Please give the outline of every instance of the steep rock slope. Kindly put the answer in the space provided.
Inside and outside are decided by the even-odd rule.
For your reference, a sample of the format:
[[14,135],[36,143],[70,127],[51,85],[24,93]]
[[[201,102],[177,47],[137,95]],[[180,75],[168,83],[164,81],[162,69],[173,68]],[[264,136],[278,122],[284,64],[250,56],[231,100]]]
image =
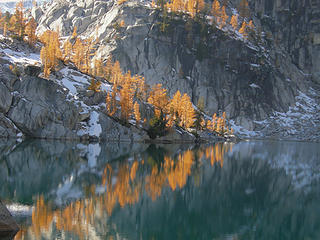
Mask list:
[[[90,83],[89,76],[75,70],[70,66],[61,66],[61,71],[57,72],[51,79],[45,79],[38,76],[41,70],[40,66],[40,57],[38,49],[31,49],[24,43],[2,38],[0,44],[0,137],[28,137],[52,139],[98,140],[121,141],[142,141],[148,138],[146,133],[133,126],[129,127],[125,127],[108,117],[105,113],[105,109],[104,100],[105,96],[93,93],[89,94],[87,90]],[[104,91],[110,89],[110,85],[105,82],[102,86]]]
[[[201,96],[205,101],[205,110],[210,114],[225,110],[230,118],[234,120],[235,129],[240,133],[252,136],[261,136],[282,137],[294,139],[319,139],[310,131],[310,136],[303,136],[307,129],[320,127],[318,120],[313,126],[307,125],[297,129],[295,125],[281,124],[276,117],[277,113],[286,113],[299,102],[297,98],[301,92],[307,94],[311,91],[318,93],[318,85],[315,80],[318,63],[316,53],[312,58],[312,67],[307,68],[296,59],[303,59],[301,54],[294,54],[303,50],[292,50],[293,46],[303,46],[308,48],[311,52],[318,47],[302,42],[296,45],[294,39],[302,35],[301,29],[295,27],[293,22],[291,27],[286,29],[292,36],[290,41],[285,38],[286,34],[281,35],[279,30],[284,28],[286,20],[276,6],[281,5],[281,9],[286,9],[285,4],[283,6],[277,1],[264,2],[260,4],[250,2],[253,17],[258,27],[262,26],[263,33],[262,39],[251,41],[244,40],[241,35],[227,27],[222,29],[208,26],[202,26],[198,23],[176,17],[171,19],[165,32],[160,31],[160,23],[163,19],[162,15],[147,2],[142,3],[133,1],[120,5],[113,1],[100,1],[79,0],[75,1],[55,1],[40,8],[33,10],[33,14],[40,23],[38,30],[39,34],[46,29],[54,29],[58,27],[63,35],[70,35],[74,26],[82,36],[99,37],[100,45],[97,52],[100,57],[105,58],[111,54],[115,60],[119,60],[122,68],[144,76],[148,84],[162,83],[172,95],[178,90],[189,94],[196,105]],[[304,30],[311,34],[318,26],[316,21],[311,20],[315,26]],[[289,4],[295,7],[290,13],[295,14],[295,8],[308,6],[297,3]],[[239,3],[236,1],[229,1],[229,11]],[[308,13],[303,15],[291,16],[292,21],[297,21]],[[280,129],[275,135],[272,126],[278,124]],[[319,119],[316,110],[311,113],[312,118]],[[318,104],[320,100],[311,95],[307,95],[311,98]],[[304,53],[305,59],[300,61],[307,63],[310,59]],[[318,39],[315,33],[312,39]],[[121,27],[121,20],[126,24]],[[303,22],[307,26],[309,20]],[[302,116],[304,111],[298,111]],[[272,32],[271,38],[267,33]],[[311,75],[304,73],[309,71]],[[251,132],[246,130],[256,130]]]

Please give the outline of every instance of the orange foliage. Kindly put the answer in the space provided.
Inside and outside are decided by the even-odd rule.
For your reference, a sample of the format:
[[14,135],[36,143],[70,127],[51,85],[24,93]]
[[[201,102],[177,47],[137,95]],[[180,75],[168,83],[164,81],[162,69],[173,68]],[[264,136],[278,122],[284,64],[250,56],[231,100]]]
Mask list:
[[37,25],[33,17],[32,17],[26,25],[25,31],[27,35],[28,39],[28,43],[32,46],[36,43],[37,39],[37,37],[35,33],[37,26]]
[[53,32],[53,31],[48,30],[40,36],[40,40],[44,45],[41,50],[40,55],[41,60],[44,66],[44,75],[45,77],[49,77],[51,71],[56,69],[57,68],[59,59],[61,59],[62,55],[60,48],[59,36],[57,32]]
[[169,103],[169,99],[167,95],[167,90],[163,88],[162,89],[162,84],[157,84],[152,87],[148,100],[148,103],[153,105],[155,108],[155,115],[159,117],[161,112],[163,113],[167,113],[167,107]]

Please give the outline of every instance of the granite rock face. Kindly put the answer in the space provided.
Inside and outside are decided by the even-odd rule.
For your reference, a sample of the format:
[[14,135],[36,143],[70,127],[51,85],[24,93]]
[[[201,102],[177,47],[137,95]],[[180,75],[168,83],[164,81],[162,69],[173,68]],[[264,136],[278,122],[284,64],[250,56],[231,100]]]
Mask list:
[[[89,84],[88,77],[81,73],[75,70],[71,70],[64,75],[60,72],[55,72],[51,79],[46,79],[39,76],[41,68],[37,66],[40,62],[39,57],[39,52],[35,51],[27,54],[21,43],[6,41],[0,41],[0,62],[3,63],[0,68],[0,138],[22,138],[26,137],[48,139],[98,141],[102,140],[113,141],[124,141],[128,142],[139,141],[143,141],[148,138],[146,132],[133,126],[123,126],[107,116],[104,112],[102,107],[97,106],[105,101],[105,93],[93,94],[90,106],[84,103],[86,98],[85,94],[79,93],[74,88],[88,89]],[[15,66],[15,70],[11,70],[9,66]],[[69,88],[69,90],[63,83],[64,80]],[[34,65],[30,65],[30,61],[34,61]],[[81,84],[77,80],[82,81]]]
[[[133,74],[139,74],[144,76],[148,84],[162,83],[169,91],[171,97],[178,89],[183,93],[188,93],[195,105],[201,97],[205,100],[205,110],[210,115],[216,112],[226,111],[229,118],[233,120],[235,124],[250,130],[258,130],[262,128],[255,123],[268,120],[277,112],[287,113],[296,103],[300,92],[307,93],[311,88],[316,91],[319,83],[319,72],[320,62],[319,58],[320,30],[320,23],[317,16],[319,9],[317,1],[303,1],[277,0],[249,1],[251,14],[256,26],[263,34],[255,39],[244,40],[237,34],[227,29],[204,26],[196,22],[177,18],[169,19],[166,32],[160,31],[160,23],[163,19],[162,14],[150,7],[149,3],[143,3],[132,1],[119,5],[113,1],[74,0],[47,4],[40,9],[44,14],[36,19],[40,22],[39,33],[48,28],[53,29],[59,25],[63,35],[70,35],[75,25],[80,35],[88,37],[95,33],[99,38],[100,42],[97,52],[98,56],[105,58],[111,54],[115,60],[119,60],[121,66],[124,71],[130,70]],[[231,9],[236,7],[240,1],[231,0],[226,11],[231,14]],[[270,124],[264,126],[264,134],[270,135],[273,130]],[[299,130],[296,135],[304,132]],[[119,25],[123,21],[125,26]],[[278,126],[284,129],[285,125]]]

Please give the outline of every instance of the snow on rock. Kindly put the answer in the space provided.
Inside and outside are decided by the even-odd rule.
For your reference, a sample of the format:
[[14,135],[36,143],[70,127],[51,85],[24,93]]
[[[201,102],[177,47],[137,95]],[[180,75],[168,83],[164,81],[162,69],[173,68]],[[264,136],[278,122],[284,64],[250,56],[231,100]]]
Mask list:
[[260,132],[256,132],[258,136],[262,137],[267,136],[279,136],[286,138],[301,140],[315,140],[320,139],[320,134],[314,133],[314,129],[316,129],[320,124],[320,106],[317,91],[312,88],[310,88],[306,94],[298,90],[298,96],[296,96],[296,102],[294,106],[289,108],[288,112],[274,112],[271,117],[262,121],[256,121],[255,123],[259,126],[263,128]]
[[13,203],[11,204],[7,204],[6,206],[9,211],[14,217],[18,217],[31,216],[34,209],[34,207],[32,206],[24,205],[17,203]]
[[40,59],[40,55],[35,53],[29,53],[14,51],[10,49],[6,48],[7,49],[1,49],[0,47],[0,53],[2,52],[4,55],[3,59],[4,58],[11,62],[16,63],[26,64],[35,65],[40,65],[41,61]]
[[95,111],[92,111],[90,114],[90,118],[89,123],[80,130],[77,132],[78,136],[82,136],[87,135],[94,137],[98,137],[99,138],[102,132],[102,128],[100,124],[99,123],[99,113]]
[[251,88],[255,88],[260,89],[260,86],[259,86],[254,83],[253,83],[249,85]]
[[229,121],[231,126],[234,131],[235,134],[245,137],[249,138],[252,137],[256,137],[257,135],[258,134],[254,131],[251,131],[244,128],[240,126],[235,124],[234,120],[231,120]]

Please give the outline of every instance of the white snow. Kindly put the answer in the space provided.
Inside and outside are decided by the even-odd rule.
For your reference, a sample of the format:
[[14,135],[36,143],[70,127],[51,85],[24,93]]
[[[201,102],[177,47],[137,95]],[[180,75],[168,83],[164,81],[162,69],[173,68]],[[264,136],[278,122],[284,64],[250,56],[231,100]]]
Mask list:
[[26,64],[35,65],[40,65],[41,61],[40,59],[40,55],[38,54],[33,53],[27,54],[24,52],[20,52],[14,51],[10,49],[6,48],[7,49],[0,49],[0,54],[1,52],[5,54],[4,58],[11,62],[16,63]]
[[84,128],[78,131],[78,136],[82,136],[87,134],[90,136],[100,137],[100,136],[102,132],[102,128],[100,124],[98,123],[99,121],[99,113],[95,111],[92,111],[90,114],[90,119],[88,125],[89,126],[84,126]]
[[101,91],[110,92],[112,91],[112,86],[109,84],[105,83],[101,83]]
[[260,88],[260,86],[259,86],[254,83],[253,83],[249,85],[251,88]]
[[235,133],[240,135],[242,136],[249,137],[253,137],[257,136],[257,133],[255,131],[251,131],[246,129],[241,126],[235,124],[234,120],[230,120],[229,123],[230,121],[231,126]]
[[31,216],[34,208],[33,206],[23,205],[19,203],[13,203],[11,204],[6,205],[6,206],[9,211],[14,217],[21,216]]

